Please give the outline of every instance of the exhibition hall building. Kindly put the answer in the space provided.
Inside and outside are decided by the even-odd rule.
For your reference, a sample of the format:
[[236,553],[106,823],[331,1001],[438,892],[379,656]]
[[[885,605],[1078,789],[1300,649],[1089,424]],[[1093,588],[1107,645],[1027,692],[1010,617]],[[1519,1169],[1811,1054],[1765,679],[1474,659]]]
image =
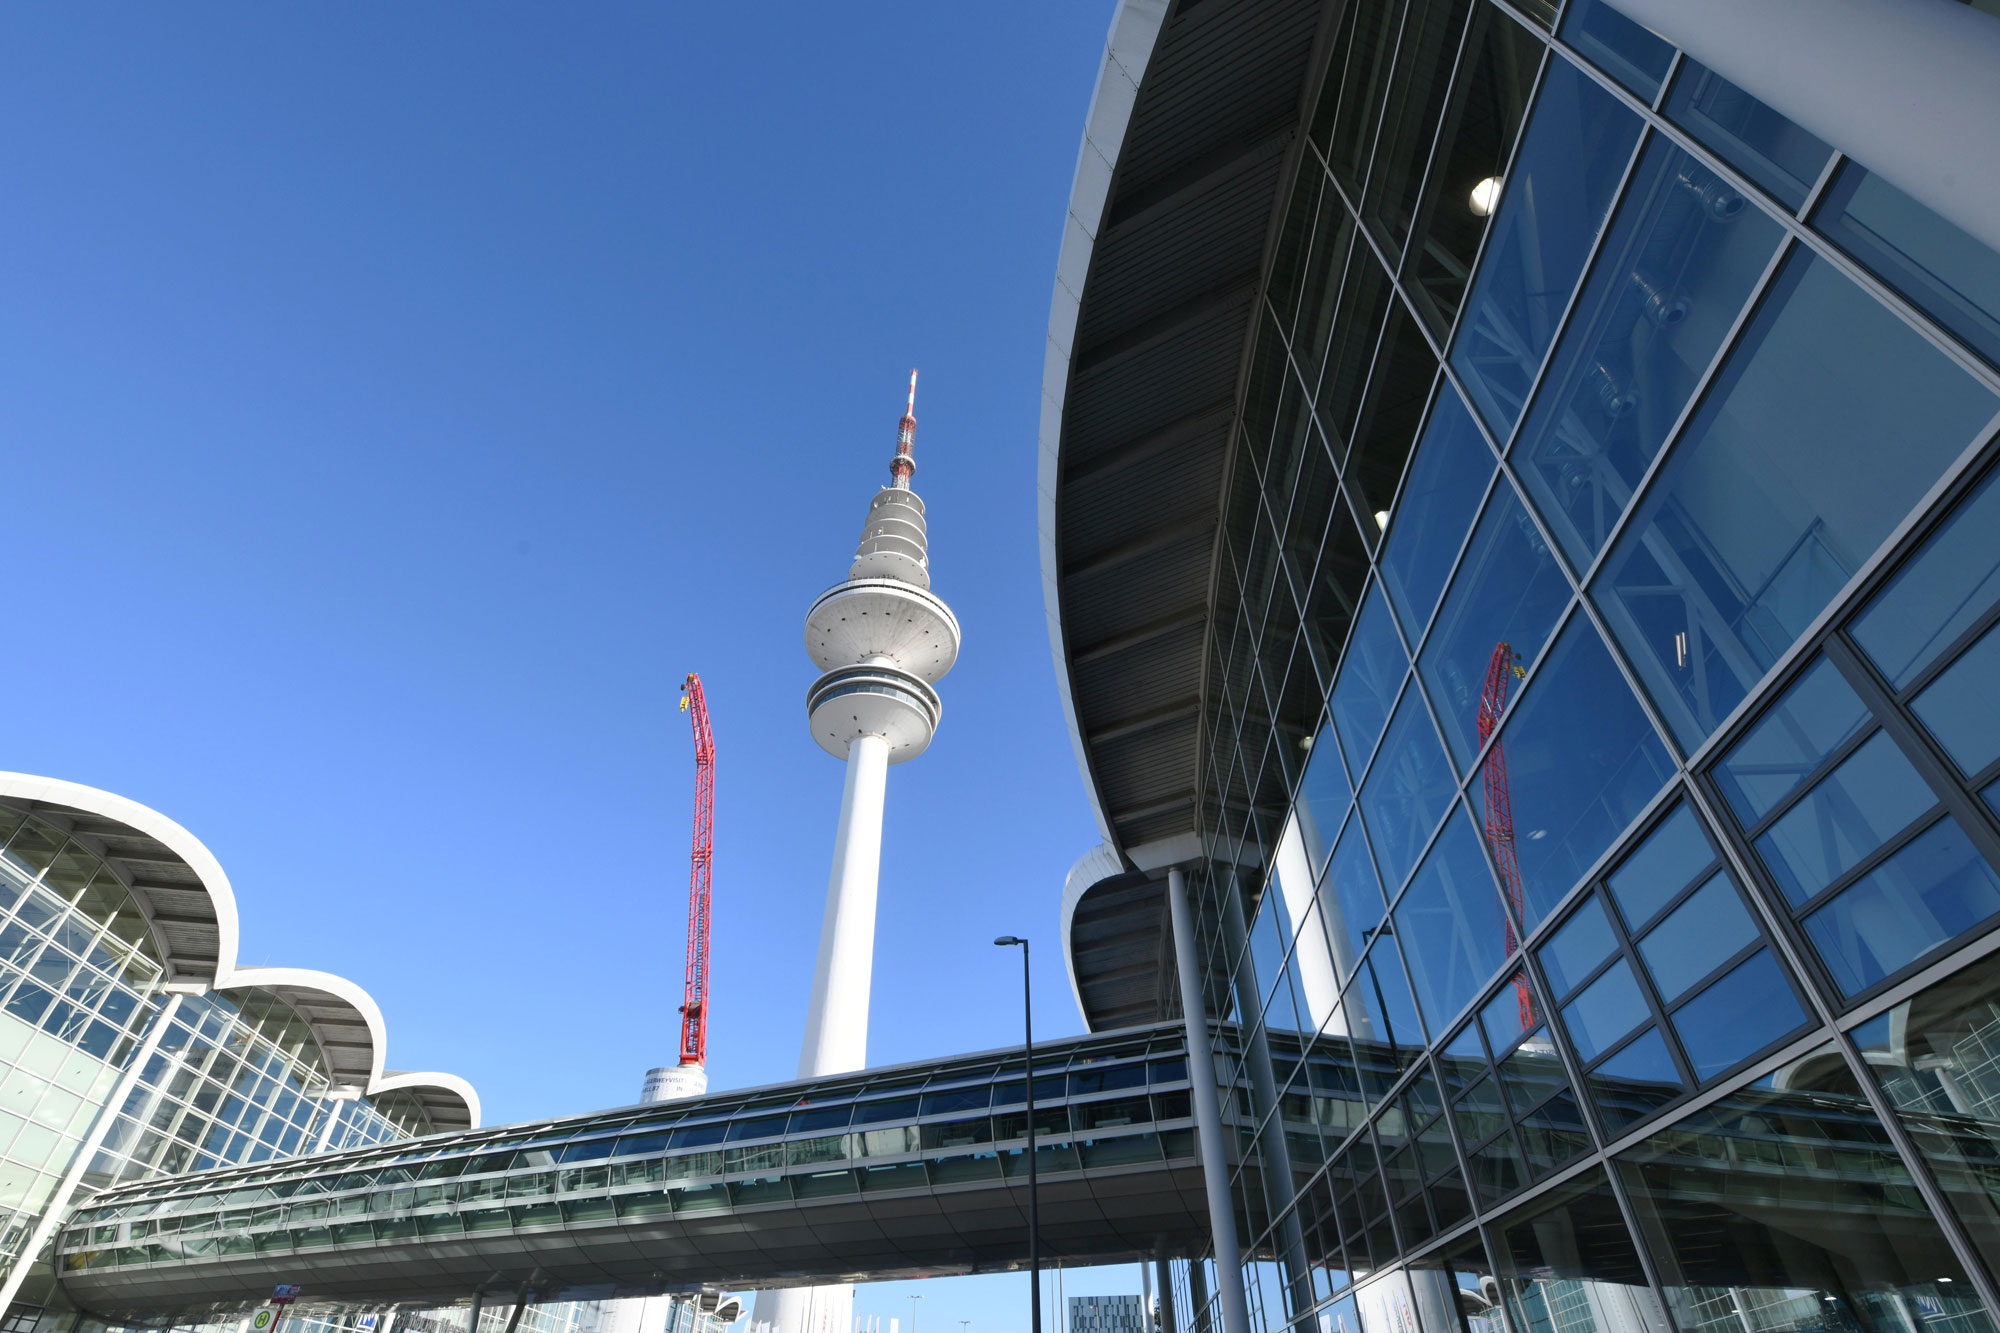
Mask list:
[[1114,22],[1079,160],[1053,300],[1040,428],[1040,539],[1049,630],[1070,731],[1104,844],[1077,862],[1062,907],[1076,1000],[1094,1028],[1196,1011],[1243,1034],[1219,1064],[1230,1178],[1207,1257],[1171,1271],[1173,1326],[1230,1333],[1663,1333],[1694,1330],[1992,1329],[2000,1261],[2000,630],[2000,484],[1991,471],[2000,385],[2000,158],[1975,126],[1994,124],[2000,19],[1949,0],[1791,5],[1632,0],[1284,0],[1247,4],[1131,1]]

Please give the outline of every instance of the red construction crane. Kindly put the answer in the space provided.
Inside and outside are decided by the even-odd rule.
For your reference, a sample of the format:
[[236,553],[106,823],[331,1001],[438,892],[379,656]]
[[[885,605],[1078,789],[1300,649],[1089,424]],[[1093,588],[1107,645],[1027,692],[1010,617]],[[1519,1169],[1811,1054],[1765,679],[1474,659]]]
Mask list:
[[[1505,918],[1505,954],[1511,958],[1518,945],[1514,922],[1523,912],[1523,887],[1516,854],[1507,769],[1501,741],[1496,739],[1488,750],[1482,768],[1484,782],[1485,832],[1512,916]],[[1478,741],[1483,747],[1499,724],[1512,680],[1526,675],[1507,641],[1501,641],[1494,650],[1484,684],[1477,719]],[[1515,978],[1520,1020],[1525,1031],[1536,1023],[1532,996],[1524,971]]]
[[696,787],[693,823],[687,956],[679,1064],[705,1067],[711,900],[711,865],[713,846],[713,778],[715,747],[701,681],[692,671],[683,682],[680,709],[690,714],[695,749]]

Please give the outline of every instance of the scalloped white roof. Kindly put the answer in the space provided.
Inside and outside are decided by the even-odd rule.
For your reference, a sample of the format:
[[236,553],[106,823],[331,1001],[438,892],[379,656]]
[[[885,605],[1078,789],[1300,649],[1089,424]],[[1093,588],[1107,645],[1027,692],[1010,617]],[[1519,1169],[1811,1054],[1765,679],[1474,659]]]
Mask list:
[[332,1082],[369,1096],[402,1090],[420,1100],[438,1131],[478,1127],[482,1116],[478,1094],[468,1081],[451,1073],[385,1071],[386,1026],[378,1005],[362,987],[346,978],[305,968],[238,967],[239,916],[230,882],[213,854],[187,830],[165,815],[114,793],[54,778],[0,771],[0,797],[28,806],[36,815],[56,815],[121,874],[148,920],[171,982],[201,981],[220,991],[265,988],[286,1001],[312,1029],[326,1057]]

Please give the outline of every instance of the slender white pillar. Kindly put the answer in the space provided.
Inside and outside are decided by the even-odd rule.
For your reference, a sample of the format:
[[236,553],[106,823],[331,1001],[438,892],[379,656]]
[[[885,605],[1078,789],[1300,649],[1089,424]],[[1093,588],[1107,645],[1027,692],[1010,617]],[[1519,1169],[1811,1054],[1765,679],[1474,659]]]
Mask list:
[[865,1066],[873,949],[889,747],[882,735],[862,735],[851,741],[809,1010],[798,1071],[801,1078],[858,1070]]
[[1201,984],[1195,936],[1183,871],[1177,866],[1168,872],[1168,894],[1177,968],[1182,998],[1188,1055],[1188,1069],[1215,1254],[1224,1333],[1249,1333],[1250,1327],[1241,1271],[1241,1257],[1229,1187],[1230,1166],[1223,1153],[1224,1141],[1203,988]]
[[2000,115],[2000,19],[1952,0],[1609,0],[1610,4],[1995,250],[2000,250],[2000,139],[1992,131]]

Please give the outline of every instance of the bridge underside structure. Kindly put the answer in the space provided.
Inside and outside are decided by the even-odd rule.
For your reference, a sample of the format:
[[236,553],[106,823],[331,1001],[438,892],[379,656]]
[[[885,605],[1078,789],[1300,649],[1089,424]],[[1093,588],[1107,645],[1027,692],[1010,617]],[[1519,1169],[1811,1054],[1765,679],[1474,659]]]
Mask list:
[[[304,1305],[354,1309],[431,1308],[478,1296],[534,1302],[1007,1270],[1027,1263],[1024,1079],[1018,1050],[950,1059],[187,1176],[104,1191],[69,1218],[56,1247],[65,1292],[81,1309],[116,1323],[151,1323],[240,1313],[267,1301],[275,1284],[299,1283]],[[1035,1090],[1041,1250],[1045,1262],[1084,1263],[1199,1253],[1208,1241],[1202,1177],[1191,1120],[1184,1031],[1177,1023],[1050,1043],[1037,1048]]]

